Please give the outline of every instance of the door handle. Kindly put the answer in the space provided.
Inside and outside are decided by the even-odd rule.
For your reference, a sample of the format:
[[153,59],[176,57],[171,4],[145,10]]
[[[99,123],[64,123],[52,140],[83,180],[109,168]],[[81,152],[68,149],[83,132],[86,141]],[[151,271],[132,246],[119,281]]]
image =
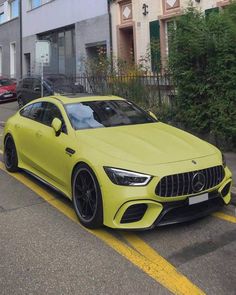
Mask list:
[[36,134],[37,137],[42,137],[42,132],[41,131],[37,131]]

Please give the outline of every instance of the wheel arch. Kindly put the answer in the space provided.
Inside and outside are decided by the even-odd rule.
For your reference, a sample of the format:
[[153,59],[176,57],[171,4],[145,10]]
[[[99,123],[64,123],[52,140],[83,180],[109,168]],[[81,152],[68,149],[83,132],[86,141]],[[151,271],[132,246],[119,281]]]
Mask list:
[[99,182],[99,177],[97,171],[94,169],[93,168],[91,164],[91,163],[86,162],[86,161],[81,160],[79,161],[78,162],[74,164],[71,175],[71,188],[73,183],[73,178],[77,168],[78,167],[81,165],[85,165],[89,167],[92,170],[96,177],[98,182]]
[[[79,167],[81,165],[85,165],[89,167],[94,174],[98,183],[100,187],[100,190],[102,186],[101,184],[101,180],[98,174],[98,173],[97,169],[94,169],[92,164],[88,162],[83,160],[81,160],[79,161],[78,162],[74,164],[71,174],[70,178],[71,188],[71,193],[72,195],[73,187],[73,178],[75,174],[77,167]],[[102,194],[102,189],[101,192]]]
[[8,131],[5,135],[4,138],[4,145],[8,136],[11,136],[14,142],[15,142],[13,135],[12,136],[11,132]]
[[80,162],[77,162],[74,166],[72,170],[71,177],[71,188],[72,190],[73,182],[73,178],[75,174],[77,167],[78,167],[83,164],[88,165],[90,167],[87,163],[83,161],[78,161]]

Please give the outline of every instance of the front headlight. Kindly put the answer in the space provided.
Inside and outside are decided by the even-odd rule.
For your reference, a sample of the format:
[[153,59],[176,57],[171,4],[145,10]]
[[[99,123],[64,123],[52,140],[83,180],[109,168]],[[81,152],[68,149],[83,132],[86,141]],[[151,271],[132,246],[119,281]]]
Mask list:
[[152,176],[135,172],[119,169],[116,168],[104,167],[104,169],[106,173],[110,179],[114,184],[125,186],[144,186],[148,184],[152,177]]

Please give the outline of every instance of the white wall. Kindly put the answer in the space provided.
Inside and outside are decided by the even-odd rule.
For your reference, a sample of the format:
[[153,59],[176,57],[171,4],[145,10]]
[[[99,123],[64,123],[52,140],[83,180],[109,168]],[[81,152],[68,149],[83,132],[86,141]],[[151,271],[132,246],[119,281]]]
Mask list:
[[0,45],[0,77],[2,74],[2,48]]
[[30,10],[29,0],[22,0],[23,37],[25,37],[43,32],[68,25],[84,20],[98,16],[103,15],[107,13],[107,0],[54,0],[47,2],[43,5],[37,8]]
[[[215,0],[203,0],[198,3],[194,1],[194,6],[199,9],[203,12],[204,12],[204,10],[216,7],[217,5],[215,4],[219,1]],[[181,8],[185,8],[189,6],[189,0],[183,0],[180,2]]]

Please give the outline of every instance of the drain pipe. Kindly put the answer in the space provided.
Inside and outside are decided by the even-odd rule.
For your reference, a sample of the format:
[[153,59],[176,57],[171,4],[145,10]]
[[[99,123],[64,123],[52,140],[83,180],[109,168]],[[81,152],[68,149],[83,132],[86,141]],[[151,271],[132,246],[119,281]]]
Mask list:
[[108,7],[109,23],[109,31],[110,47],[110,51],[111,65],[111,69],[113,73],[113,46],[112,31],[112,22],[111,7],[110,8],[111,2],[113,0],[108,0]]
[[20,77],[22,80],[23,76],[23,55],[22,57],[23,53],[23,41],[22,24],[22,0],[20,0],[19,3],[19,9],[20,25]]

